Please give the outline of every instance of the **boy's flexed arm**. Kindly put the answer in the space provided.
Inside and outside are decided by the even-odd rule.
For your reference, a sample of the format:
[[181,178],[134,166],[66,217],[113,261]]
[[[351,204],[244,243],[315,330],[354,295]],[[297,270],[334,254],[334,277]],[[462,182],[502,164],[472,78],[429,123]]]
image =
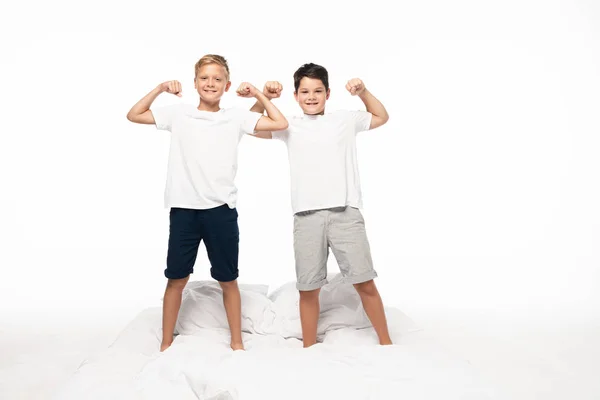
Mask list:
[[[282,86],[280,82],[274,81],[266,82],[263,90],[263,94],[270,100],[280,97],[282,90]],[[262,113],[266,110],[265,109],[261,102],[257,101],[250,110],[255,112]]]
[[181,97],[181,85],[179,81],[168,81],[160,84],[135,104],[127,114],[127,119],[132,122],[143,124],[154,124],[155,120],[150,108],[155,99],[163,92],[171,93]]
[[[255,128],[256,132],[264,132],[270,134],[271,131],[277,131],[287,129],[288,125],[288,121],[278,109],[274,105],[270,100],[272,97],[268,96],[261,92],[252,85],[245,82],[240,85],[237,91],[237,94],[242,97],[254,97],[257,99],[257,103],[251,108],[251,111],[261,113],[266,111],[267,115],[260,118]],[[254,136],[264,137],[259,134]]]
[[[279,98],[281,94],[282,88],[281,82],[274,81],[269,81],[265,83],[263,91],[264,96],[271,100],[275,98]],[[265,108],[259,100],[251,107],[250,111],[259,113],[264,114]],[[272,139],[272,135],[271,131],[264,131],[258,132],[253,136],[260,138],[267,139]]]
[[372,93],[367,90],[362,80],[355,78],[347,82],[346,88],[353,96],[357,95],[362,100],[366,107],[366,111],[372,114],[372,117],[369,129],[374,129],[388,122],[389,116],[384,106]]

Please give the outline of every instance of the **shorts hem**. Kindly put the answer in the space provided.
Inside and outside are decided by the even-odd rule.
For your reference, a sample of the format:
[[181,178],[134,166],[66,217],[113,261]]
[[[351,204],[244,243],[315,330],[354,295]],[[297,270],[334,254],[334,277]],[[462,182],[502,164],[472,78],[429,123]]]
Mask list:
[[328,283],[329,282],[325,279],[321,281],[320,282],[307,284],[305,283],[298,283],[297,281],[296,286],[297,290],[302,291],[310,291],[314,290],[319,289]]
[[165,272],[164,274],[167,279],[177,280],[182,279],[184,279],[190,276],[193,272],[193,271],[186,274],[187,273],[181,274],[177,274],[166,271]]
[[239,276],[239,274],[237,274],[232,277],[222,278],[224,277],[218,277],[211,274],[211,277],[218,282],[231,282],[237,280]]
[[345,276],[344,278],[344,282],[346,283],[353,284],[357,284],[366,282],[372,280],[378,276],[376,272],[376,271],[373,270],[363,274],[354,276]]

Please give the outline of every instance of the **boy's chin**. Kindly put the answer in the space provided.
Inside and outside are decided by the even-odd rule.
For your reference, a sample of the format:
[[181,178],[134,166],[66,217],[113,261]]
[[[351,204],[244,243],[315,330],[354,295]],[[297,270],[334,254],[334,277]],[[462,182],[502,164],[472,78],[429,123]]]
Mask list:
[[217,102],[221,100],[222,95],[210,95],[208,96],[204,94],[200,94],[200,100],[207,102],[211,102],[212,103]]
[[321,115],[324,113],[324,109],[319,110],[311,109],[303,109],[304,114],[309,115]]

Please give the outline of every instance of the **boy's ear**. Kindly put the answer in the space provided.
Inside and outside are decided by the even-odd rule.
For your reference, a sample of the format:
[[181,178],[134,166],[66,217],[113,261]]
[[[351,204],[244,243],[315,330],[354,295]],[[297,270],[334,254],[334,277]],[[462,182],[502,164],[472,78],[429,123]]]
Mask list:
[[229,89],[231,85],[231,81],[228,81],[225,87],[225,91],[226,93]]
[[194,78],[194,87],[197,91],[197,80],[198,79]]
[[297,103],[298,99],[298,96],[297,91],[294,91],[294,97]]
[[330,89],[327,89],[326,96],[326,100],[328,100],[330,96]]

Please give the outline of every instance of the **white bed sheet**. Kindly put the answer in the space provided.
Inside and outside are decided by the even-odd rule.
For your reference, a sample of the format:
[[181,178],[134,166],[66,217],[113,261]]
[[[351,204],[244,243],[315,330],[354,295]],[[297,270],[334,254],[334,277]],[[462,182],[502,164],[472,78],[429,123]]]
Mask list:
[[454,399],[471,400],[498,399],[503,397],[466,361],[453,355],[423,332],[413,332],[401,335],[394,331],[393,312],[390,324],[394,346],[378,346],[372,329],[342,329],[329,332],[321,343],[303,350],[300,340],[273,335],[244,334],[246,352],[234,352],[229,349],[229,334],[227,330],[207,329],[193,335],[178,335],[172,345],[165,353],[159,353],[161,312],[159,308],[151,308],[144,311],[132,321],[109,348],[90,357],[81,365],[68,382],[56,392],[54,398],[62,400],[81,399],[210,399],[214,400],[325,399],[371,400],[380,399]]

